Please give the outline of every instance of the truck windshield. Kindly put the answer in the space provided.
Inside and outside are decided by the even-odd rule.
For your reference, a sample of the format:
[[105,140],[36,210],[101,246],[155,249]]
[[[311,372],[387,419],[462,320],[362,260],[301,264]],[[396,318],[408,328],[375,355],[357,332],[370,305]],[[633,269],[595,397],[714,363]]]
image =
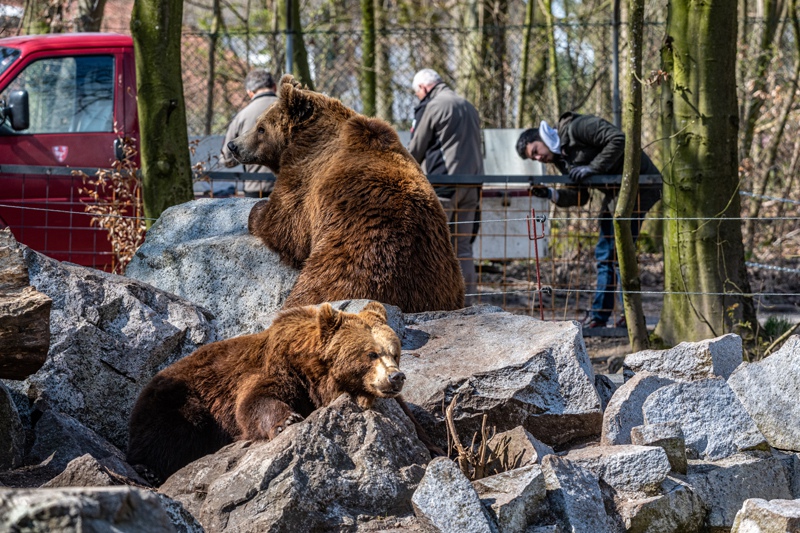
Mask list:
[[12,48],[4,47],[0,47],[0,75],[20,56],[20,51],[16,49]]

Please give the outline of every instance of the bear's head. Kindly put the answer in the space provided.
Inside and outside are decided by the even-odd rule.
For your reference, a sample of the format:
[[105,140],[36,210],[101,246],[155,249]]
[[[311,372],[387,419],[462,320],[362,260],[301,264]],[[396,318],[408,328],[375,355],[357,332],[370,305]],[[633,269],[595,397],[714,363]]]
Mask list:
[[398,396],[401,392],[405,381],[405,375],[400,371],[399,364],[401,346],[399,338],[387,324],[387,317],[385,309],[380,303],[370,301],[358,315],[337,311],[328,304],[322,304],[318,309],[318,323],[320,336],[323,346],[321,356],[322,362],[326,365],[332,391],[336,395],[345,392],[350,393],[363,408],[370,408],[376,397],[390,398]]
[[[228,147],[240,163],[266,165],[276,173],[280,172],[281,158],[288,147],[298,142],[301,150],[305,153],[311,145],[317,142],[327,142],[336,137],[339,124],[356,114],[337,100],[303,87],[289,74],[283,76],[279,85],[278,100],[261,115],[254,127],[229,143]],[[302,136],[313,123],[314,127],[308,139]]]

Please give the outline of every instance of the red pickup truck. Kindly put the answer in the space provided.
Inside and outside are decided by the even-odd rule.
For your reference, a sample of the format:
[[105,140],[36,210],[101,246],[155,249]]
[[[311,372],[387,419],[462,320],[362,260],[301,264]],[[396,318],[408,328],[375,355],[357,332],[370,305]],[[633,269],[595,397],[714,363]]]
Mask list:
[[0,39],[0,228],[9,227],[18,241],[57,259],[100,268],[108,268],[113,258],[105,230],[90,225],[90,216],[85,215],[85,203],[91,199],[81,193],[82,179],[71,175],[72,169],[82,169],[92,177],[98,168],[108,168],[114,160],[123,156],[118,131],[138,139],[138,124],[133,43],[131,37],[111,34],[84,33],[28,36]]

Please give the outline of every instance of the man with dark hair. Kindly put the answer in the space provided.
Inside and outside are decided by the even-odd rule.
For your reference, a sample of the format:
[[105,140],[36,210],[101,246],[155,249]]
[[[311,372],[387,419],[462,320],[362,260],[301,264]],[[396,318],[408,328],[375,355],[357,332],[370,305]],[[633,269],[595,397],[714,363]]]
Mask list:
[[[522,159],[531,159],[544,163],[551,163],[564,175],[568,175],[574,186],[558,189],[541,186],[532,186],[531,193],[535,196],[549,199],[559,207],[583,206],[589,201],[589,189],[595,189],[603,194],[600,219],[600,232],[595,251],[597,266],[597,287],[592,303],[591,313],[585,325],[589,327],[605,327],[614,308],[617,279],[613,219],[613,204],[619,191],[619,184],[585,184],[586,180],[594,175],[617,175],[623,173],[625,137],[622,131],[600,117],[567,112],[561,116],[555,130],[543,120],[538,128],[525,130],[520,136],[516,145],[517,152]],[[639,202],[634,209],[631,229],[635,243],[645,214],[661,197],[661,184],[653,185],[641,185],[639,189]],[[640,176],[661,174],[643,150],[641,156]],[[624,323],[624,317],[616,324],[621,327]]]
[[[448,87],[437,72],[431,69],[423,69],[414,76],[412,87],[420,102],[416,107],[411,140],[407,150],[423,167],[428,175],[480,175],[484,174],[480,120],[479,114],[472,104]],[[466,186],[456,187],[452,185],[435,187],[436,192],[444,208],[449,221],[453,244],[464,276],[467,295],[477,293],[476,277],[472,244],[476,237],[480,190],[480,186]],[[467,296],[466,303],[472,303],[476,298]]]
[[[237,113],[228,128],[223,144],[221,161],[228,167],[235,167],[238,163],[227,146],[229,142],[251,129],[256,123],[260,115],[277,101],[276,90],[276,84],[270,72],[263,69],[254,69],[247,74],[244,84],[246,92],[250,100],[246,107]],[[275,182],[267,181],[245,180],[244,185],[245,195],[249,197],[267,197],[272,189]],[[268,167],[257,165],[244,165],[244,171],[254,173],[267,173],[272,172]]]

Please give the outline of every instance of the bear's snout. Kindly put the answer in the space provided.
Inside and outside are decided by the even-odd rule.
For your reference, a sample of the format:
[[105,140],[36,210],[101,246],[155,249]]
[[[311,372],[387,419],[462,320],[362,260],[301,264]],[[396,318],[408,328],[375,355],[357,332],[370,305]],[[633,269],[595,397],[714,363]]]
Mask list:
[[393,387],[398,389],[402,387],[406,378],[405,374],[399,371],[389,374],[388,378]]
[[235,143],[234,141],[230,141],[227,146],[231,153],[238,158],[240,156],[238,147]]

